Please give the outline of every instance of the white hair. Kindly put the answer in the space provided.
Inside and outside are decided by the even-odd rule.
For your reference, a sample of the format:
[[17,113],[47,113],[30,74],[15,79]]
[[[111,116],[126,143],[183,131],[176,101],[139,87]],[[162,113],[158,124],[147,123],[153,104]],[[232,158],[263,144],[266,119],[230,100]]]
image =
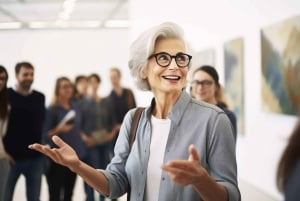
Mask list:
[[156,26],[152,27],[144,32],[131,44],[130,49],[129,62],[129,66],[131,74],[134,79],[136,86],[140,89],[145,91],[149,91],[150,87],[148,81],[142,78],[142,72],[147,65],[149,56],[154,52],[155,44],[158,39],[163,38],[175,38],[183,41],[187,50],[187,44],[184,38],[184,33],[181,27],[174,23],[170,22],[166,22]]

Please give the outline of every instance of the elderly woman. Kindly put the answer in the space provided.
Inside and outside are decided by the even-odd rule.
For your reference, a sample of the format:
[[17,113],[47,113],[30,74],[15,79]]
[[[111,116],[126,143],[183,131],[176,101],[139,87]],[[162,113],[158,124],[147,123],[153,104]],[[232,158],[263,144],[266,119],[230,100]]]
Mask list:
[[57,137],[53,137],[53,141],[57,144],[58,148],[54,150],[39,144],[30,145],[30,148],[41,152],[49,156],[56,162],[66,166],[79,175],[88,183],[102,193],[112,198],[116,198],[126,193],[130,184],[131,187],[131,201],[155,201],[159,200],[168,201],[183,200],[194,201],[198,200],[235,201],[240,200],[240,195],[237,183],[237,176],[234,140],[230,123],[224,112],[220,109],[214,106],[194,101],[183,89],[186,83],[187,74],[192,57],[187,52],[187,45],[183,37],[183,31],[174,23],[164,23],[143,33],[132,45],[129,64],[131,72],[136,81],[138,87],[143,90],[151,90],[154,96],[150,106],[142,112],[136,134],[136,138],[130,152],[129,141],[130,129],[135,109],[129,111],[124,119],[115,148],[115,155],[106,170],[95,170],[79,160],[73,149]]

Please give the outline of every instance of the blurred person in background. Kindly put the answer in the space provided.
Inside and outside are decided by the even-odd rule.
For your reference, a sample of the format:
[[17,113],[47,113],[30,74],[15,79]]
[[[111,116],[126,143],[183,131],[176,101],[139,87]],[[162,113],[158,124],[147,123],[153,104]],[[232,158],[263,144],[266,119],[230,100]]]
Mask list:
[[0,190],[0,201],[4,200],[4,195],[6,183],[8,176],[10,167],[9,164],[10,157],[5,151],[3,143],[3,138],[6,133],[9,113],[8,91],[7,88],[8,75],[7,71],[4,67],[0,65],[0,139]]
[[[85,162],[95,168],[105,169],[110,160],[110,143],[115,137],[119,128],[119,125],[117,125],[112,106],[110,100],[106,97],[101,97],[98,95],[98,91],[101,84],[101,77],[97,74],[91,74],[88,78],[88,84],[89,92],[87,101],[85,101],[84,110],[84,114],[85,124],[84,122],[82,137],[88,147],[88,150]],[[94,189],[85,183],[86,201],[94,201]],[[100,201],[104,201],[105,197],[100,194]]]
[[87,99],[88,97],[88,77],[84,75],[78,75],[75,77],[74,86],[74,91],[72,99],[72,101],[75,101],[79,107],[81,111],[83,117],[81,121],[81,126],[79,127],[84,128],[85,126],[85,125],[90,123],[89,115],[87,109],[89,102]]
[[[112,89],[112,90],[109,96],[110,101],[112,104],[113,112],[119,125],[120,126],[127,112],[131,109],[136,107],[136,102],[134,96],[134,95],[131,89],[123,87],[121,84],[121,80],[122,76],[121,72],[119,68],[114,67],[110,69],[110,78]],[[116,141],[118,134],[113,141],[111,143],[111,157],[113,156],[113,152]]]
[[[46,117],[44,128],[44,134],[45,142],[51,147],[55,148],[57,146],[50,140],[52,136],[57,135],[69,144],[76,152],[81,159],[85,158],[86,147],[80,135],[81,129],[82,113],[81,109],[79,105],[76,101],[72,100],[74,89],[73,83],[66,77],[59,77],[56,81],[55,86],[54,97],[49,107],[47,108]],[[49,196],[49,201],[71,201],[76,180],[76,174],[65,167],[54,162],[49,159],[49,163],[46,168],[45,173],[48,186]]]
[[28,201],[39,201],[40,199],[41,178],[43,170],[43,164],[44,158],[40,153],[33,152],[26,147],[33,142],[41,142],[42,138],[42,127],[44,122],[45,110],[45,97],[42,93],[32,89],[31,87],[34,80],[34,68],[32,64],[28,62],[21,62],[16,64],[15,68],[15,72],[17,83],[14,88],[9,88],[8,92],[10,107],[10,112],[6,134],[4,138],[4,144],[6,152],[12,157],[11,164],[11,169],[8,177],[4,201],[12,201],[16,184],[21,174],[25,177],[26,191],[26,196]]
[[131,89],[123,87],[121,84],[121,79],[122,77],[120,69],[119,69],[115,67],[110,69],[110,79],[112,87],[112,90],[109,96],[110,100],[111,101],[112,101],[113,106],[115,115],[119,124],[121,124],[126,113],[131,109],[136,107],[136,102],[134,96],[134,95]]
[[278,165],[277,174],[277,185],[279,190],[284,193],[284,200],[287,201],[298,201],[300,197],[300,193],[299,189],[300,185],[300,121],[298,118],[298,121],[294,129],[282,154]]
[[206,65],[198,68],[193,71],[192,75],[191,88],[190,93],[191,91],[191,96],[197,100],[206,102],[215,105],[219,107],[225,112],[229,119],[232,125],[234,137],[234,138],[236,142],[237,132],[237,122],[236,117],[234,113],[228,109],[228,105],[225,100],[224,93],[221,85],[219,82],[219,76],[215,68],[211,66]]
[[74,84],[75,85],[74,87],[74,91],[73,98],[81,103],[82,100],[84,100],[87,94],[88,82],[88,80],[86,76],[84,75],[79,75],[77,76],[76,76]]

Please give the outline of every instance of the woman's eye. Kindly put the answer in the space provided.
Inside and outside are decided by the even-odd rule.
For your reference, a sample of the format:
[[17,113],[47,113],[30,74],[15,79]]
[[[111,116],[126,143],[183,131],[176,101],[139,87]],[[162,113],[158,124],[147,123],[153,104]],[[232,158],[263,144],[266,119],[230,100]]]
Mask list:
[[168,56],[166,55],[158,55],[158,60],[169,60]]
[[176,58],[177,61],[185,61],[186,59],[185,55],[177,55]]

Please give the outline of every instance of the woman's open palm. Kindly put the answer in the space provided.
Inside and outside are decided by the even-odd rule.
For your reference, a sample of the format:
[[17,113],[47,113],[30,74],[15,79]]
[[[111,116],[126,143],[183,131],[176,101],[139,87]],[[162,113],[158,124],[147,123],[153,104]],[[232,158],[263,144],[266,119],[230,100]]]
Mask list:
[[29,148],[40,152],[49,157],[54,161],[59,164],[69,167],[71,169],[80,163],[79,159],[76,153],[72,147],[67,144],[61,139],[57,136],[52,136],[52,140],[57,146],[57,148],[51,148],[48,146],[36,143],[31,145],[29,145]]

